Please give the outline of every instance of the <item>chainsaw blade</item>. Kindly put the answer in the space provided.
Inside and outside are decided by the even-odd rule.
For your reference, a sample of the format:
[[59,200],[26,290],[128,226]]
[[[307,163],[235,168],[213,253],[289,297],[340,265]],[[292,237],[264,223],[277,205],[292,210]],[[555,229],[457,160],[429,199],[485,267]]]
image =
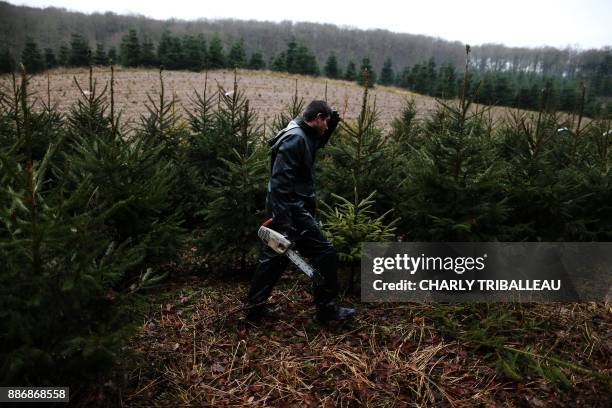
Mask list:
[[293,249],[288,249],[285,253],[288,258],[301,270],[305,273],[312,279],[314,275],[314,271],[312,267],[297,253]]

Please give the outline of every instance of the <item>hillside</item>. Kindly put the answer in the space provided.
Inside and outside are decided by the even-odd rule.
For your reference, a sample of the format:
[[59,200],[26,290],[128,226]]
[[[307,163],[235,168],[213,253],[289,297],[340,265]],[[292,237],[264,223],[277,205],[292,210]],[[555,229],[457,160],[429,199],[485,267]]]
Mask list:
[[[327,99],[332,106],[336,107],[345,119],[354,119],[358,116],[363,89],[353,82],[279,73],[267,71],[238,70],[238,84],[259,116],[259,123],[270,125],[275,116],[284,110],[295,93],[297,83],[298,95],[308,101],[314,99],[324,99],[327,86]],[[152,69],[119,69],[115,75],[116,102],[117,108],[123,111],[123,120],[128,121],[137,121],[146,111],[147,95],[157,98],[160,88],[159,71]],[[84,69],[63,70],[53,70],[47,74],[35,75],[31,83],[31,91],[43,100],[47,101],[47,78],[49,79],[51,103],[57,103],[60,111],[67,112],[77,99],[79,91],[73,79],[84,85],[88,83],[88,71]],[[436,105],[435,98],[392,87],[377,86],[373,91],[380,117],[380,124],[388,128],[394,118],[398,117],[405,100],[414,99],[419,117],[426,117]],[[175,94],[182,106],[191,108],[195,90],[201,92],[204,86],[205,74],[182,71],[168,71],[163,73],[165,88],[167,95]],[[208,73],[209,89],[216,90],[217,85],[229,91],[233,86],[233,70],[215,70]],[[94,74],[100,89],[104,87],[110,79],[110,68],[96,68]],[[508,108],[491,108],[492,118],[497,119],[504,115]],[[6,87],[9,78],[5,77],[3,81]]]
[[[288,40],[292,36],[309,47],[317,57],[319,64],[323,64],[332,51],[337,54],[340,65],[345,67],[349,60],[357,62],[364,57],[369,57],[375,70],[380,71],[386,57],[391,58],[397,70],[434,58],[438,64],[449,63],[460,67],[464,60],[464,44],[421,35],[395,33],[385,30],[362,30],[325,24],[283,22],[279,23],[253,21],[200,19],[196,21],[169,20],[161,21],[138,16],[126,16],[110,13],[89,15],[56,8],[43,9],[13,5],[5,2],[0,2],[0,43],[7,47],[16,55],[20,54],[28,35],[39,41],[42,49],[49,47],[57,50],[61,45],[69,42],[72,33],[79,33],[88,38],[92,47],[98,42],[105,46],[118,45],[122,37],[132,28],[137,30],[140,36],[152,39],[157,44],[164,30],[170,30],[179,35],[201,33],[210,38],[215,32],[220,34],[226,49],[234,42],[242,38],[248,54],[259,51],[267,62],[276,54],[284,50]],[[487,44],[473,47],[473,65],[480,70],[507,70],[527,72],[537,71],[546,74],[560,75],[564,73],[570,77],[587,73],[610,53],[609,49],[580,51],[568,48],[562,50],[551,47],[533,48],[512,48],[497,44]]]

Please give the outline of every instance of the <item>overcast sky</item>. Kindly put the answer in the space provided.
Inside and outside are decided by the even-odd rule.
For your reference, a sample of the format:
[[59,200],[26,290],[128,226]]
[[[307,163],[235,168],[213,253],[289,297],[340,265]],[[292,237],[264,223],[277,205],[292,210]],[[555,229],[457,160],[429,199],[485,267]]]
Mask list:
[[286,20],[328,23],[365,29],[381,28],[396,32],[427,35],[474,45],[486,43],[501,43],[511,46],[524,46],[533,47],[547,45],[563,48],[568,45],[581,48],[612,46],[612,0],[408,0],[381,0],[357,1],[303,0],[299,1],[275,0],[202,0],[198,1],[184,0],[148,1],[132,0],[8,0],[13,4],[39,7],[54,6],[87,13],[111,11],[120,14],[137,14],[158,19],[176,18],[190,20],[202,18],[212,19],[221,18],[250,19],[276,22]]

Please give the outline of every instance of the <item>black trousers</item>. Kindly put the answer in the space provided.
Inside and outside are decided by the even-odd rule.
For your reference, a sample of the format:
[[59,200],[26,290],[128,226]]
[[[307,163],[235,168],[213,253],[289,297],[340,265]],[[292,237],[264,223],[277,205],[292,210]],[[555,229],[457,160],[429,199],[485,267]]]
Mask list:
[[[323,232],[313,216],[314,211],[310,211],[303,206],[299,206],[292,211],[292,231],[289,235],[289,239],[296,244],[294,248],[303,256],[307,258],[315,271],[315,275],[313,279],[313,293],[316,306],[320,311],[333,306],[338,292],[337,273],[337,256],[335,248]],[[277,254],[270,247],[265,246],[260,257],[258,267],[253,276],[247,299],[247,307],[256,307],[265,303],[270,295],[274,286],[281,276],[290,261],[286,256]],[[274,230],[274,225],[270,226]]]

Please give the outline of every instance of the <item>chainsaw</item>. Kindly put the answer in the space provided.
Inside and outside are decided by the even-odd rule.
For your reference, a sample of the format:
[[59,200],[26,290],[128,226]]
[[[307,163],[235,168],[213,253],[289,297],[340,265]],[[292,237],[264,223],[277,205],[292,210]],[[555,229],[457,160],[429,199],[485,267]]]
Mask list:
[[296,251],[291,248],[292,244],[286,236],[268,227],[272,222],[272,218],[270,218],[259,227],[258,235],[264,243],[274,250],[276,253],[287,256],[294,264],[310,278],[314,278],[315,272],[311,265],[299,255]]

